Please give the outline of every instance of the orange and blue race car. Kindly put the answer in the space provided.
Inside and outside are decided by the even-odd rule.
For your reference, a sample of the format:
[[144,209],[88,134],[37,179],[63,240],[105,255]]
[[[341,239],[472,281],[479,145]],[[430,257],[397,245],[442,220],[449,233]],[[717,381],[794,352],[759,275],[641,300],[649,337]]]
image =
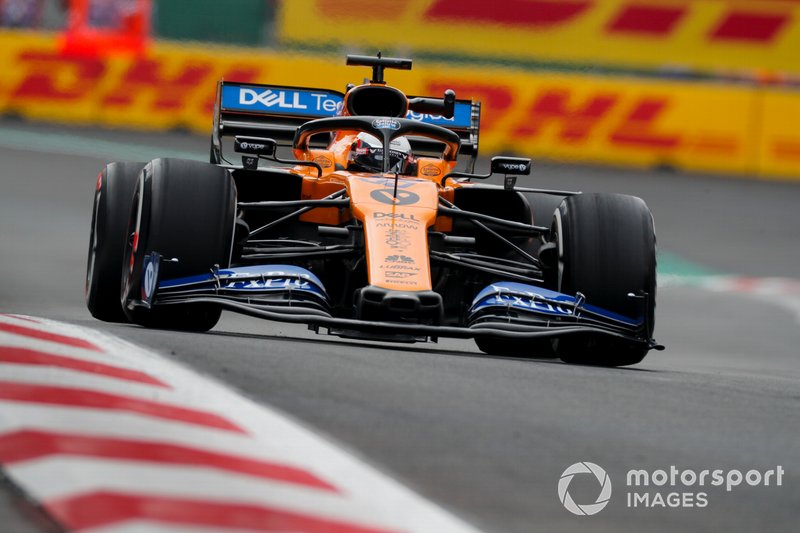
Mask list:
[[[91,314],[100,320],[130,322],[147,327],[199,331],[213,329],[223,309],[276,321],[307,324],[312,331],[350,338],[402,342],[436,341],[441,337],[472,338],[486,354],[528,357],[558,357],[567,362],[613,366],[636,364],[652,349],[662,349],[653,339],[656,281],[655,237],[652,216],[642,199],[626,195],[581,193],[517,187],[517,176],[530,174],[530,159],[494,156],[488,175],[476,174],[481,106],[478,102],[458,99],[450,89],[440,97],[412,97],[384,82],[386,69],[411,69],[412,61],[378,56],[347,56],[348,65],[372,67],[372,80],[340,93],[332,90],[229,82],[218,83],[209,162],[163,158],[144,163],[118,162],[107,165],[99,175],[95,196],[86,280],[86,301]],[[505,176],[500,186],[479,182],[494,175]],[[237,152],[242,160],[233,162],[224,153]]]

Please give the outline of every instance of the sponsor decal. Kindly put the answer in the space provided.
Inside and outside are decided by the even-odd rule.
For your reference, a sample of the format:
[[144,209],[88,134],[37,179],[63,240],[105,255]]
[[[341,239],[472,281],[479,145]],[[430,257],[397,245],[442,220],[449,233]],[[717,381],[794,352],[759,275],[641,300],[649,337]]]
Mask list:
[[[516,309],[560,316],[572,316],[572,306],[576,301],[575,297],[566,295],[540,287],[512,282],[498,282],[484,288],[474,299],[471,310],[475,311],[490,306]],[[641,318],[636,319],[624,316],[584,303],[580,308],[634,326],[641,324]]]
[[253,170],[258,169],[259,157],[246,156],[242,156],[242,161],[244,169]]
[[[268,108],[276,107],[287,109],[306,109],[309,107],[300,102],[300,94],[296,92],[280,91],[274,91],[270,89],[260,92],[256,90],[247,88],[240,88],[239,93],[239,104],[246,105],[252,105],[260,102],[264,106]],[[287,101],[290,97],[291,101]]]
[[411,225],[415,225],[419,223],[419,221],[414,214],[404,213],[375,212],[374,217],[376,219],[389,219],[395,221],[404,222]]
[[244,141],[239,143],[240,148],[243,150],[252,150],[256,152],[264,150],[266,147],[266,145],[258,143]]
[[290,289],[311,290],[315,289],[310,282],[302,279],[294,278],[266,278],[268,279],[253,280],[231,281],[225,284],[224,288],[231,289],[249,290],[258,289]]
[[414,266],[402,264],[391,264],[387,265],[381,265],[379,269],[385,270],[389,270],[398,271],[402,270],[407,271],[412,271],[416,272],[420,271],[420,268]]
[[511,294],[497,294],[485,302],[488,305],[509,305],[526,309],[536,310],[559,315],[571,315],[572,311],[559,305],[555,305],[549,302],[543,301],[541,296],[536,294],[523,295]]
[[264,277],[295,277],[309,280],[321,285],[321,283],[318,278],[303,268],[286,265],[280,270],[270,270],[275,266],[263,265],[258,266],[246,267],[238,267],[219,271],[219,277],[222,279],[233,279],[257,275]]
[[255,265],[220,270],[215,274],[209,274],[166,280],[159,283],[159,288],[166,289],[199,283],[210,283],[219,284],[224,288],[237,290],[280,289],[286,288],[307,290],[317,293],[324,293],[322,282],[313,274],[302,268],[289,265]]
[[376,189],[370,192],[371,198],[383,204],[396,205],[412,205],[417,203],[420,199],[419,195],[411,191],[405,191],[399,188],[398,188],[396,198],[394,195],[395,190],[387,188],[388,189]]
[[408,256],[404,255],[391,255],[386,257],[385,261],[387,262],[394,263],[413,264],[415,263],[414,259]]
[[471,126],[471,117],[472,113],[471,104],[466,102],[456,102],[454,112],[454,116],[450,118],[446,118],[440,115],[425,114],[409,111],[405,118],[420,122],[452,128],[467,128]]
[[523,163],[516,164],[506,163],[502,163],[498,166],[503,170],[511,172],[516,171],[523,172],[527,169],[527,164]]
[[[357,177],[358,181],[372,185],[380,184],[382,183],[384,187],[391,188],[393,193],[395,182],[395,178],[381,178],[371,177],[367,178],[361,177]],[[414,186],[420,183],[420,180],[404,179],[397,179],[397,189],[406,189]]]
[[376,224],[376,227],[381,228],[391,228],[404,229],[415,230],[418,226],[415,224],[411,224],[399,222],[393,222],[380,223]]
[[386,271],[384,274],[387,279],[391,279],[404,278],[412,277],[418,274],[414,272],[396,271]]
[[450,118],[446,118],[441,115],[425,114],[409,111],[406,116],[406,118],[420,122],[435,123],[443,123],[452,125],[455,121],[455,116]]
[[425,114],[409,111],[405,118],[419,122],[442,126],[450,128],[470,128],[472,120],[472,110],[470,102],[455,102],[454,116],[450,118],[446,118],[440,115]]
[[144,257],[143,264],[143,268],[141,292],[141,300],[147,307],[151,304],[156,290],[159,264],[159,259],[157,255],[153,254],[148,254]]
[[420,174],[427,176],[432,177],[441,175],[441,169],[433,165],[428,165],[421,168]]
[[321,167],[325,169],[330,168],[333,166],[333,162],[328,157],[322,156],[318,156],[313,160]]
[[392,280],[388,280],[393,284],[398,285],[404,285],[413,286],[417,285],[417,282],[405,280],[397,279],[390,279]]
[[400,122],[398,120],[389,118],[379,118],[372,121],[372,126],[377,129],[399,130],[400,126]]
[[410,241],[405,230],[399,229],[388,229],[385,234],[385,243],[392,249],[407,249],[410,245]]
[[318,116],[333,116],[338,113],[342,105],[342,96],[337,94],[314,90],[282,88],[273,87],[269,88],[241,86],[233,84],[223,86],[222,107],[229,110],[266,111],[278,113]]

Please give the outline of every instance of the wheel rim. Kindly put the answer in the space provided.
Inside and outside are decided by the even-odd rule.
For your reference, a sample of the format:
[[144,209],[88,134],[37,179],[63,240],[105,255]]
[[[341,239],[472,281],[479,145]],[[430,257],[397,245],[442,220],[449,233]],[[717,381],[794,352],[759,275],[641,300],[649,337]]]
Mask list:
[[98,240],[98,230],[99,208],[101,196],[101,192],[99,189],[95,195],[95,200],[93,210],[92,223],[90,239],[90,243],[87,264],[87,268],[85,288],[85,294],[88,299],[91,292],[93,283],[95,268],[97,254]]
[[121,299],[123,308],[127,307],[127,299],[131,292],[136,258],[136,254],[138,250],[142,210],[142,199],[141,188],[143,185],[141,178],[134,192],[132,200],[131,211],[126,232],[125,247],[123,258]]

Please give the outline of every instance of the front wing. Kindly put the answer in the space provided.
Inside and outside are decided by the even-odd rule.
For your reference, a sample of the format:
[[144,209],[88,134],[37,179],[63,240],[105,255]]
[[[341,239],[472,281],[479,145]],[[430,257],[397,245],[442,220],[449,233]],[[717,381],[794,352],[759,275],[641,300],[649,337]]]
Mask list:
[[[159,281],[158,275],[161,258],[155,254],[145,259],[154,275],[143,282],[142,298],[132,304],[149,307],[197,303],[215,304],[225,309],[251,316],[280,322],[306,324],[311,330],[346,337],[401,342],[436,341],[440,338],[497,338],[521,340],[591,334],[622,339],[649,349],[663,350],[663,346],[656,343],[647,333],[649,329],[645,318],[631,319],[588,304],[581,295],[574,297],[532,285],[510,282],[495,283],[487,287],[474,298],[465,326],[449,326],[435,324],[343,318],[331,315],[327,294],[321,281],[311,271],[292,265],[264,265],[215,270],[203,275]],[[644,300],[648,295],[629,295]]]

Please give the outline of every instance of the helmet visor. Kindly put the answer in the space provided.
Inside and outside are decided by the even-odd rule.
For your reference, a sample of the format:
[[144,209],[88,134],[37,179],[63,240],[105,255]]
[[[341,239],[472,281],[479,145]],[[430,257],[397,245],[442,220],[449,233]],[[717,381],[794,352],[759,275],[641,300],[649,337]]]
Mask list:
[[[382,147],[375,147],[360,143],[362,145],[354,147],[351,153],[351,163],[349,167],[350,170],[370,172],[383,172],[384,151]],[[404,174],[408,172],[411,167],[412,159],[410,154],[401,150],[389,149],[389,167],[388,172],[393,173]]]

